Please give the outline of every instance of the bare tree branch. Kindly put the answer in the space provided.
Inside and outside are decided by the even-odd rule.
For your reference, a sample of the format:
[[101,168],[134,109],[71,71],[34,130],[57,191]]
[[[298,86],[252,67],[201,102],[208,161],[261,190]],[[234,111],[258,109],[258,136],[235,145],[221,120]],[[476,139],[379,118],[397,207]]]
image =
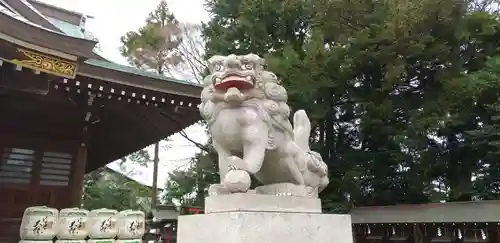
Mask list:
[[203,58],[204,49],[205,47],[204,42],[201,36],[201,25],[191,24],[187,23],[183,23],[179,25],[182,35],[182,40],[177,48],[182,59],[183,65],[179,65],[182,67],[178,71],[191,79],[199,83],[203,82],[202,81],[202,75],[204,71],[207,67],[205,60]]

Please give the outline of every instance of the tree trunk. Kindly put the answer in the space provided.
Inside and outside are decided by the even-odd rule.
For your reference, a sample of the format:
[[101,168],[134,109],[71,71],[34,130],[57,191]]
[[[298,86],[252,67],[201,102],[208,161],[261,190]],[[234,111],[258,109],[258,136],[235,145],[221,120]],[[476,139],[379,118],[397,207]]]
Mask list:
[[154,151],[153,168],[153,172],[152,195],[151,209],[153,209],[156,207],[157,201],[157,190],[158,192],[157,185],[158,174],[159,154],[159,142],[156,142],[155,144]]
[[[154,151],[153,168],[153,176],[152,191],[153,189],[152,195],[151,210],[152,210],[156,207],[157,203],[157,199],[158,187],[157,183],[158,179],[158,175],[159,155],[159,145],[160,141],[159,141],[155,143]],[[158,65],[157,72],[159,75],[163,75],[163,70],[162,65]]]
[[200,163],[196,163],[197,181],[197,189],[196,202],[196,206],[201,207],[205,206],[204,205],[204,192],[205,184],[203,181],[203,169]]

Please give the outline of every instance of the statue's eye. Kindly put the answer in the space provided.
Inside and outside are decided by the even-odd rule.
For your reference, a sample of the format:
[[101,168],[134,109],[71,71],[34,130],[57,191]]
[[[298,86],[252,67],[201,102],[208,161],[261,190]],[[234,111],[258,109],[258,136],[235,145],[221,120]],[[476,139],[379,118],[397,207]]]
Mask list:
[[241,67],[242,70],[251,70],[253,69],[253,65],[249,63],[245,63],[247,64],[243,64]]
[[223,68],[221,64],[216,64],[215,63],[214,70],[218,72],[222,70]]

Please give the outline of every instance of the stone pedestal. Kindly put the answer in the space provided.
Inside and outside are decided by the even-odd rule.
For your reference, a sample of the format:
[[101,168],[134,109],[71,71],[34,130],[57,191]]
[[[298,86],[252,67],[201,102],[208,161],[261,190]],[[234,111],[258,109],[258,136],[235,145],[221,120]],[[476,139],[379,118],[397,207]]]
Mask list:
[[[242,194],[231,194],[233,195],[215,196],[206,199],[206,210],[207,214],[183,216],[179,217],[177,239],[179,243],[309,243],[352,243],[353,239],[350,215],[343,215],[321,214],[319,200],[311,198],[300,198],[296,197]],[[294,203],[297,209],[294,209]]]
[[321,213],[321,201],[317,198],[279,196],[256,194],[251,194],[240,193],[236,194],[223,195],[207,197],[205,201],[205,214],[227,212],[278,212],[301,213]]

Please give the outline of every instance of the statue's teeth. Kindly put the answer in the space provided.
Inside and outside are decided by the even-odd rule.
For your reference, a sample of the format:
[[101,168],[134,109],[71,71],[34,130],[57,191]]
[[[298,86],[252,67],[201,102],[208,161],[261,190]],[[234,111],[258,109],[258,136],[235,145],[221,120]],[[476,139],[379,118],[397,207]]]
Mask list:
[[216,83],[220,83],[222,80],[219,78],[217,78],[215,79]]
[[250,76],[246,76],[245,80],[248,81],[252,81],[252,77]]

